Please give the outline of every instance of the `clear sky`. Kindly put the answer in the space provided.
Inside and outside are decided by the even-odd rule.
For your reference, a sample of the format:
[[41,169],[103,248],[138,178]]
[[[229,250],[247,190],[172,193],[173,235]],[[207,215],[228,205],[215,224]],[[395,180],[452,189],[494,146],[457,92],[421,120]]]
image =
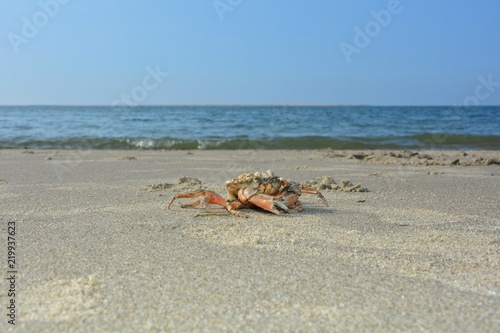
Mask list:
[[464,102],[500,106],[500,1],[496,0],[384,0],[362,1],[334,0],[136,0],[0,0],[0,105],[33,104],[109,105],[114,104],[302,104],[441,105],[460,105]]

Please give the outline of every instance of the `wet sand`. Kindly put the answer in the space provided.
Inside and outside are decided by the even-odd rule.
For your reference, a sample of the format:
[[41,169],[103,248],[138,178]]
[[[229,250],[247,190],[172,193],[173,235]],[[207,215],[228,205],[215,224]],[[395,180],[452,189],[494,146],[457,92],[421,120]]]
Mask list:
[[[2,278],[0,298],[3,310],[0,331],[36,332],[141,331],[242,331],[322,332],[365,331],[426,331],[497,332],[500,325],[500,181],[499,151],[404,152],[376,151],[88,151],[0,150],[0,202],[4,248],[6,244],[7,221],[16,221],[16,258],[18,263],[16,281],[16,327],[7,324],[8,284]],[[213,215],[201,210],[179,208],[186,200],[175,201],[171,210],[165,209],[174,192],[206,188],[224,194],[223,182],[244,172],[269,170],[283,177],[304,183],[310,181],[318,186],[329,203],[328,208],[314,195],[301,196],[304,210],[300,213],[276,215],[247,209],[248,219],[233,217],[220,208]],[[4,251],[2,265],[5,275],[7,259]],[[367,191],[345,190],[357,185]],[[340,186],[332,186],[329,176]]]

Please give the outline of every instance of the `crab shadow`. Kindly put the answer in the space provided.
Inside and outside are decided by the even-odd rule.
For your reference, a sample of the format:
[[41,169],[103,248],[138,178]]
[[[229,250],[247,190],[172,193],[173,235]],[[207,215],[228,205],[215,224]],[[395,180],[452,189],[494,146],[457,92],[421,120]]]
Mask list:
[[[238,210],[250,218],[254,218],[260,215],[270,217],[274,216],[288,218],[302,218],[311,216],[321,216],[330,215],[336,212],[337,210],[330,206],[310,205],[312,206],[307,205],[299,212],[280,212],[278,215],[257,206],[246,208]],[[185,206],[187,207],[178,206],[179,209],[191,211],[195,211],[197,216],[216,216],[221,217],[226,216],[230,218],[239,218],[232,215],[223,207],[211,205],[209,209],[202,207],[193,207]]]

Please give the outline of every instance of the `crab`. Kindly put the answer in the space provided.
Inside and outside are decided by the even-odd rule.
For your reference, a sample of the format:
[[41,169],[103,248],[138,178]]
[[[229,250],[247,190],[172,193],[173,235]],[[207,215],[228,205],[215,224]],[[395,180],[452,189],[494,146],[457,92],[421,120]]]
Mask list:
[[256,206],[275,214],[300,212],[302,208],[299,198],[303,193],[317,195],[327,207],[329,205],[323,195],[316,189],[303,186],[296,182],[287,181],[283,178],[274,175],[272,171],[270,170],[264,172],[244,173],[235,178],[229,180],[224,183],[227,191],[227,198],[225,199],[220,195],[213,191],[208,191],[202,190],[195,192],[175,194],[167,206],[168,210],[176,199],[185,198],[195,198],[202,197],[204,198],[189,204],[182,204],[181,208],[192,208],[202,205],[205,209],[210,210],[210,204],[214,204],[222,206],[231,214],[238,217],[247,218],[247,215],[239,211],[240,209],[249,208]]

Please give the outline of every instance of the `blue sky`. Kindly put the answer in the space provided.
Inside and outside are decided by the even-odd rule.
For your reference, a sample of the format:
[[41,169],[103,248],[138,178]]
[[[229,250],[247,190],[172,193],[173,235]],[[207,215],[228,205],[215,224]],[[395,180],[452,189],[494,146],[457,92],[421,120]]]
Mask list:
[[107,105],[114,104],[309,104],[434,105],[460,105],[467,103],[486,105],[500,105],[500,43],[498,37],[500,30],[500,2],[496,0],[469,1],[395,0],[372,1],[320,0],[311,1],[265,0],[153,0],[146,1],[48,0],[31,1],[0,0],[0,105],[25,104]]

